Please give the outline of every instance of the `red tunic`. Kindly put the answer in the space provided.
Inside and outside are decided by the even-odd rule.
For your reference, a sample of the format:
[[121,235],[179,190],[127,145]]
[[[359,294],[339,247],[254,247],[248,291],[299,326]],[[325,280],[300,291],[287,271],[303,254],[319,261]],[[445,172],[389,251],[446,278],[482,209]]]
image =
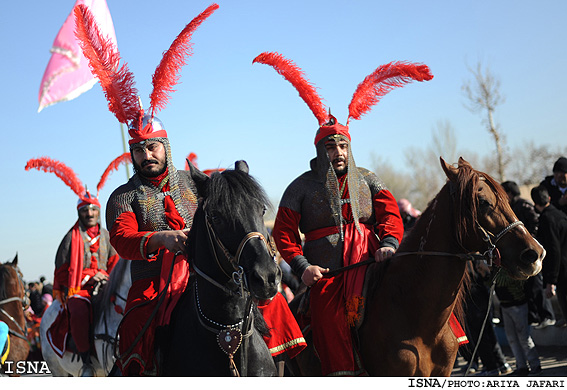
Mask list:
[[[120,357],[117,362],[124,375],[155,375],[157,370],[155,363],[154,337],[156,327],[168,324],[172,311],[184,290],[187,284],[189,276],[189,266],[185,255],[176,256],[164,248],[160,248],[155,254],[147,254],[147,244],[154,231],[139,231],[136,215],[132,212],[123,212],[115,221],[110,232],[111,242],[123,258],[135,261],[156,261],[159,257],[163,258],[159,277],[147,278],[134,281],[129,291],[125,311],[125,316],[119,329],[120,339],[119,347]],[[164,199],[164,204],[166,219],[171,229],[176,230],[181,230],[185,228],[185,222],[177,210],[171,196],[167,195]],[[164,300],[158,310],[157,315],[148,322],[158,303],[157,296],[167,285],[167,290]],[[173,269],[171,283],[166,284],[172,265]],[[162,188],[162,192],[168,192],[170,188],[168,183]],[[147,329],[142,331],[146,325]]]
[[[59,313],[47,332],[47,338],[52,348],[58,356],[62,357],[65,351],[68,334],[71,333],[79,352],[88,351],[90,347],[89,330],[92,320],[90,302],[94,286],[86,283],[91,277],[100,272],[108,276],[120,257],[111,249],[106,260],[106,266],[99,264],[95,254],[106,257],[107,253],[99,253],[100,240],[104,239],[99,224],[85,231],[90,239],[89,252],[85,253],[85,245],[78,220],[64,240],[71,236],[70,250],[66,252],[57,252],[64,262],[55,269],[54,278],[54,294],[62,303]],[[84,268],[85,263],[89,265]]]
[[[366,267],[359,267],[330,278],[323,278],[311,287],[310,296],[311,322],[315,348],[321,361],[323,375],[357,375],[362,373],[352,342],[350,327],[357,319]],[[388,235],[400,242],[403,235],[403,225],[398,209],[396,201],[389,191],[382,189],[372,199],[373,209],[377,223],[373,227],[360,223],[361,235],[354,223],[344,224],[343,266],[357,263],[365,260],[374,255],[380,244],[378,237],[382,239]],[[284,260],[289,263],[295,256],[303,255],[302,244],[299,232],[301,213],[280,206],[275,223],[273,233],[278,249]],[[318,239],[338,232],[338,226],[331,226],[308,232],[305,237],[306,241]],[[342,205],[343,220],[352,220],[352,213],[349,202]],[[348,186],[342,194],[342,199],[349,199]],[[346,175],[338,179],[341,183],[346,179]],[[307,259],[315,263],[315,259]]]

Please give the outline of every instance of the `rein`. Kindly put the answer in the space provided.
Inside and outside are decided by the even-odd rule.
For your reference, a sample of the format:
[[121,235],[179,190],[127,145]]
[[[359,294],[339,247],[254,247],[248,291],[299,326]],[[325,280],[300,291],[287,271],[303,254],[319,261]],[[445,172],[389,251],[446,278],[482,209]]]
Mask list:
[[[430,251],[401,252],[397,252],[392,255],[392,258],[411,255],[454,257],[466,261],[478,261],[485,260],[489,266],[492,266],[494,258],[497,258],[497,249],[495,244],[507,233],[517,226],[524,225],[521,221],[517,220],[506,227],[496,235],[491,233],[486,230],[477,222],[477,226],[484,236],[483,240],[489,244],[489,248],[483,254],[479,253],[453,253]],[[327,278],[335,276],[345,271],[362,266],[371,264],[375,262],[374,258],[369,258],[368,260],[342,267],[324,274],[322,278]],[[491,237],[495,239],[493,243]]]

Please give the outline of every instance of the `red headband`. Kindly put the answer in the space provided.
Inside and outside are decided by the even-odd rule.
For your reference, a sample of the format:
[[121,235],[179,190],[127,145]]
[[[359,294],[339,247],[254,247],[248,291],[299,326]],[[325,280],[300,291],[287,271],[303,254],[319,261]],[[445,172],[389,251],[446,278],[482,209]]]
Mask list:
[[346,137],[350,143],[351,139],[348,126],[337,123],[336,124],[328,126],[325,125],[320,127],[319,128],[316,134],[315,141],[315,145],[317,145],[319,141],[329,136],[334,135],[341,135]]

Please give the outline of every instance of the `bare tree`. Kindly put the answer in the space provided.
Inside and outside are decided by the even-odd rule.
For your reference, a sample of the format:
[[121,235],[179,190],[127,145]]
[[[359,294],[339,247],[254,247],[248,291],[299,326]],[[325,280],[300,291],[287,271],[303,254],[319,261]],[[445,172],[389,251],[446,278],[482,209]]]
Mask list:
[[489,133],[493,136],[496,148],[496,160],[498,179],[504,182],[505,160],[503,148],[504,141],[503,136],[498,127],[494,121],[494,112],[497,106],[504,102],[504,98],[500,95],[500,82],[497,78],[493,76],[488,67],[484,69],[479,61],[475,70],[469,67],[469,70],[473,76],[473,80],[466,81],[461,88],[468,100],[469,104],[465,104],[465,107],[474,113],[483,113],[487,116],[482,120],[486,126]]
[[552,168],[554,163],[559,157],[567,155],[567,148],[558,146],[542,145],[535,145],[534,141],[529,141],[514,149],[512,154],[514,157],[509,166],[509,171],[513,181],[520,185],[537,185],[546,176],[551,174]]

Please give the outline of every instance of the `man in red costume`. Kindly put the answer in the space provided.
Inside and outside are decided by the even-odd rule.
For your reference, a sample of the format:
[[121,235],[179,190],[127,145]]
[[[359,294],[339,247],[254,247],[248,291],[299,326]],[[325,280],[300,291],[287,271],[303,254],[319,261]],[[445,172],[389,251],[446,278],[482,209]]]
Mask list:
[[48,340],[56,353],[61,357],[65,351],[67,335],[69,333],[74,341],[77,351],[83,362],[82,376],[96,376],[90,358],[90,330],[92,323],[92,314],[91,301],[94,289],[108,279],[109,274],[119,258],[115,250],[110,244],[108,231],[100,226],[100,204],[97,198],[93,197],[87,192],[84,198],[79,200],[78,207],[78,220],[73,227],[64,237],[57,251],[55,262],[55,270],[53,290],[54,295],[62,304],[62,310],[48,331]]
[[[305,285],[309,286],[310,318],[300,318],[300,325],[311,325],[314,347],[320,359],[323,375],[361,375],[365,374],[350,333],[360,317],[363,299],[362,294],[366,266],[358,266],[329,277],[325,276],[328,272],[359,263],[372,257],[377,261],[382,261],[394,254],[403,236],[403,224],[396,200],[377,176],[366,169],[357,167],[354,161],[348,124],[342,125],[326,110],[314,87],[305,79],[302,71],[293,63],[277,53],[262,53],[254,61],[272,66],[296,88],[319,122],[319,128],[315,138],[317,156],[311,162],[311,169],[294,180],[286,189],[280,203],[273,231],[273,236],[280,254]],[[423,81],[433,78],[427,66],[404,63],[391,63],[379,67],[359,85],[349,106],[349,119],[358,119],[387,92],[412,80]],[[305,244],[300,237],[300,232],[305,235]]]
[[[107,206],[107,226],[110,232],[111,241],[122,257],[133,260],[131,264],[132,284],[128,295],[125,316],[119,331],[120,336],[118,365],[124,375],[155,375],[157,369],[154,348],[154,334],[157,327],[167,324],[173,308],[186,286],[189,274],[189,267],[185,253],[185,244],[197,205],[197,190],[189,171],[177,171],[172,163],[169,140],[161,122],[155,117],[144,115],[142,127],[152,129],[142,136],[130,131],[134,138],[129,140],[135,174],[128,182],[115,190],[109,199]],[[160,292],[165,295],[160,305],[158,296]],[[170,272],[172,280],[168,283]]]
[[[391,256],[396,250],[403,235],[403,225],[395,199],[374,173],[353,164],[348,128],[339,124],[332,123],[320,129],[316,142],[317,156],[311,163],[312,169],[293,181],[283,195],[276,218],[273,234],[278,250],[305,285],[310,286],[311,329],[315,348],[321,360],[323,375],[363,375],[351,337],[351,329],[359,315],[365,267],[361,267],[341,273],[334,277],[324,278],[326,272],[374,257],[376,261],[381,261]],[[358,198],[357,223],[355,223],[352,205],[351,184],[354,179],[357,183],[355,193]],[[305,234],[305,245],[300,241],[299,230]]]

